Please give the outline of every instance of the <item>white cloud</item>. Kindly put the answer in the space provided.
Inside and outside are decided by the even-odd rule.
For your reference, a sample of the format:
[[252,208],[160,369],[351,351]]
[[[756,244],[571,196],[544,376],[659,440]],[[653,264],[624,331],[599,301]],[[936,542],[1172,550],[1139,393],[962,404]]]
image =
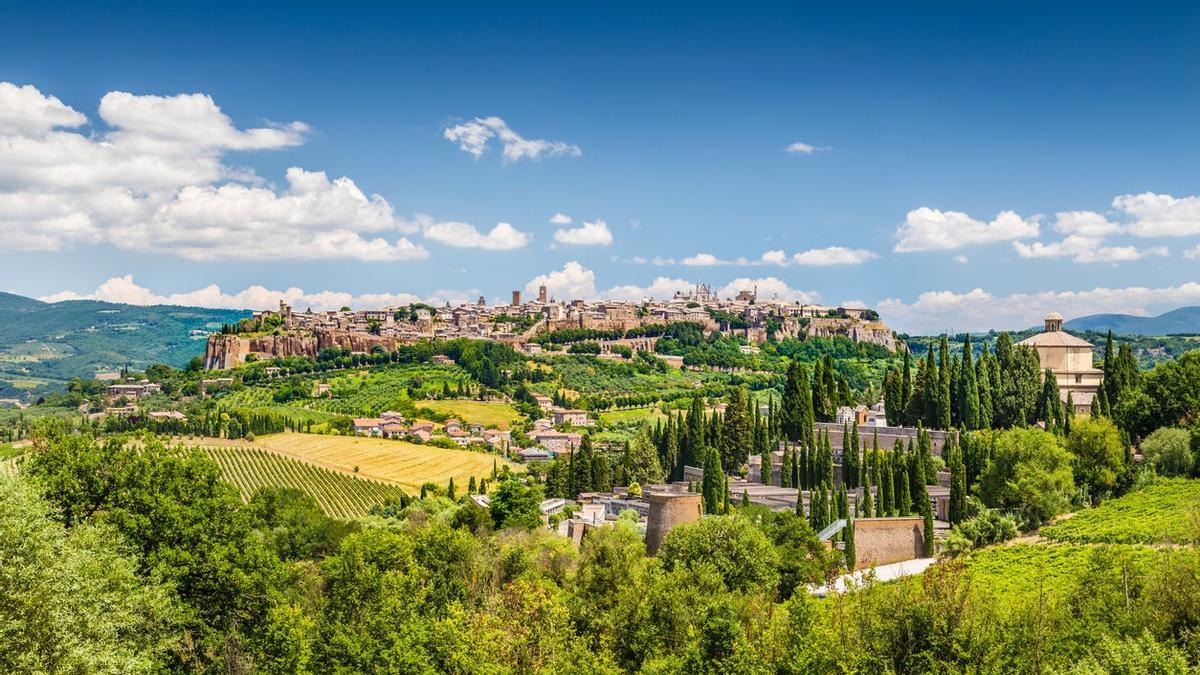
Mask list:
[[248,170],[227,165],[222,159],[226,152],[277,149],[301,144],[308,127],[301,122],[239,130],[208,95],[145,96],[110,91],[100,102],[99,115],[108,128],[86,132],[75,130],[88,124],[87,117],[33,87],[0,83],[0,226],[6,233],[7,250],[62,250],[76,244],[108,243],[121,248],[173,254],[196,260],[320,259],[405,260],[427,257],[427,250],[396,234],[403,226],[382,196],[364,194],[350,178],[329,179],[324,173],[293,167],[287,171],[288,189],[279,191]]
[[712,266],[729,264],[729,262],[721,259],[710,253],[699,253],[683,258],[679,263],[686,266]]
[[556,231],[553,236],[554,240],[560,243],[574,245],[610,245],[613,241],[613,237],[605,221],[600,220],[589,222],[584,222],[580,227],[571,229],[563,228]]
[[1056,213],[1056,221],[1053,227],[1057,231],[1064,234],[1073,234],[1091,237],[1101,237],[1121,232],[1121,225],[1110,221],[1102,214],[1091,211],[1067,211]]
[[921,207],[908,212],[905,222],[896,230],[895,235],[898,241],[894,249],[899,252],[913,252],[937,250],[950,250],[973,245],[1038,237],[1039,225],[1035,219],[1023,219],[1013,211],[1002,211],[990,222],[976,220],[964,213]]
[[1030,244],[1014,240],[1013,247],[1022,258],[1053,258],[1068,257],[1077,263],[1113,263],[1133,261],[1150,256],[1168,256],[1168,250],[1164,247],[1154,247],[1146,249],[1139,249],[1133,246],[1107,246],[1103,238],[1073,234],[1060,241],[1050,243],[1034,242]]
[[[672,297],[676,291],[689,291],[695,287],[695,283],[687,280],[660,276],[647,286],[632,284],[615,286],[606,290],[597,289],[595,273],[574,260],[564,264],[563,269],[539,275],[528,282],[525,289],[528,294],[536,293],[539,286],[545,285],[550,295],[559,300],[572,300],[611,299],[636,301],[652,297],[662,299]],[[792,289],[784,282],[775,277],[735,279],[716,291],[722,297],[734,297],[739,291],[757,289],[759,298],[764,300],[773,298],[810,303],[819,302],[820,295],[815,292]]]
[[863,249],[851,249],[839,246],[833,246],[820,249],[814,249],[794,254],[793,259],[796,265],[815,266],[858,265],[878,257],[876,253]]
[[510,128],[504,120],[495,116],[477,117],[470,121],[447,127],[443,133],[445,139],[457,143],[461,150],[473,155],[477,160],[481,157],[494,137],[499,139],[503,147],[503,159],[505,163],[514,162],[524,159],[539,160],[547,157],[566,156],[577,157],[583,154],[578,146],[561,141],[551,141],[539,139],[526,139]]
[[531,294],[537,293],[539,286],[545,285],[550,295],[560,300],[590,299],[596,296],[595,277],[594,272],[584,267],[578,261],[569,261],[559,270],[537,276],[528,282],[526,286],[526,293]]
[[956,263],[963,264],[967,264],[969,261],[969,257],[965,255],[960,254],[953,257]]
[[256,285],[235,293],[226,293],[216,284],[189,292],[166,294],[159,294],[137,284],[131,274],[108,279],[94,291],[87,293],[65,291],[39,298],[46,302],[86,299],[140,305],[158,305],[162,304],[248,310],[276,308],[280,299],[299,309],[330,310],[346,306],[358,309],[372,309],[421,302],[438,305],[448,302],[455,304],[471,301],[481,295],[477,289],[461,291],[441,290],[424,297],[408,293],[388,293],[355,295],[346,292],[326,291],[310,293],[296,287],[291,287],[285,290],[273,290]]
[[1116,197],[1112,202],[1112,206],[1133,219],[1128,228],[1131,234],[1142,237],[1173,236],[1188,236],[1200,234],[1200,197],[1194,196],[1176,198],[1171,195],[1148,192],[1136,195],[1128,194]]
[[785,149],[786,152],[796,154],[811,154],[817,151],[822,151],[830,149],[826,146],[815,146],[807,143],[799,142],[795,142],[788,145]]
[[16,134],[26,136],[37,136],[59,127],[75,128],[87,123],[86,116],[65,105],[56,97],[44,95],[33,85],[17,86],[8,82],[0,82],[0,135]]
[[1200,245],[1195,246],[1195,247],[1188,249],[1183,252],[1183,257],[1190,260],[1200,260]]
[[553,224],[564,225],[571,224],[573,219],[569,216],[560,212],[556,212],[548,221]]
[[760,262],[763,264],[782,266],[786,266],[788,262],[788,258],[785,252],[781,250],[770,250],[763,253],[760,258]]
[[717,290],[719,297],[730,298],[735,296],[742,290],[752,291],[756,289],[758,300],[779,299],[807,304],[820,302],[820,294],[814,291],[804,291],[790,288],[784,281],[772,276],[754,279],[745,277],[735,279]]
[[1068,317],[1110,312],[1146,315],[1174,307],[1200,303],[1200,283],[1190,282],[1178,286],[1158,288],[1132,287],[1111,289],[1102,287],[1080,291],[1047,291],[998,297],[979,288],[963,293],[948,291],[933,291],[920,294],[915,302],[907,303],[897,299],[885,299],[877,305],[882,316],[893,327],[903,331],[929,333],[950,329],[955,330],[1019,329],[1038,325],[1042,317],[1050,311],[1057,311]]
[[682,279],[663,277],[659,276],[649,286],[625,285],[615,286],[604,293],[603,297],[615,300],[638,301],[649,298],[664,299],[671,298],[679,291],[686,291],[693,288],[694,284]]
[[510,250],[523,247],[530,241],[530,235],[517,230],[509,223],[501,222],[485,235],[472,225],[459,222],[441,222],[432,224],[424,229],[424,236],[431,239],[453,247],[474,248],[489,250]]

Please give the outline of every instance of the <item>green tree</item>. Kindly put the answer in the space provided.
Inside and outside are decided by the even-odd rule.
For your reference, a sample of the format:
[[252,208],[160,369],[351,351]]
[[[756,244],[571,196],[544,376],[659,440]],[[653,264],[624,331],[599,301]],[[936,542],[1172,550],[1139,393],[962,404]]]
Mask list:
[[498,530],[513,528],[535,529],[541,526],[541,508],[542,494],[540,486],[525,485],[518,478],[509,478],[500,481],[490,496],[489,508],[494,526]]
[[1156,430],[1144,439],[1140,446],[1141,454],[1155,469],[1160,476],[1187,476],[1192,472],[1195,466],[1193,453],[1191,447],[1191,436],[1186,430],[1172,427],[1164,427]]
[[775,588],[779,581],[779,559],[774,547],[764,534],[747,519],[740,516],[717,516],[704,518],[697,522],[678,525],[669,532],[656,555],[668,571],[677,568],[698,569],[706,566],[716,571],[727,589],[733,591],[751,591],[764,588]]
[[168,588],[139,574],[137,561],[126,553],[123,538],[108,527],[84,525],[68,529],[47,517],[50,507],[31,486],[20,479],[0,477],[0,557],[5,567],[0,579],[0,670],[5,672],[148,673],[165,671],[170,651],[176,640],[182,612]]
[[726,411],[723,417],[723,427],[721,437],[721,458],[723,469],[728,473],[737,473],[748,461],[749,451],[753,443],[753,430],[752,421],[748,413],[747,395],[746,388],[739,386],[734,386],[729,389]]
[[972,361],[972,347],[969,333],[964,335],[960,380],[960,397],[958,402],[960,425],[963,429],[972,430],[980,427],[980,399],[975,370]]
[[1062,445],[1056,436],[1035,428],[1020,428],[997,433],[991,461],[980,479],[980,496],[988,506],[1018,512],[1033,527],[1064,511],[1074,490],[1071,467],[1072,456]]
[[1121,475],[1125,471],[1126,449],[1120,434],[1114,423],[1106,418],[1086,418],[1077,422],[1066,442],[1066,448],[1073,455],[1076,484],[1086,489],[1094,504],[1098,503],[1101,497],[1115,488]]

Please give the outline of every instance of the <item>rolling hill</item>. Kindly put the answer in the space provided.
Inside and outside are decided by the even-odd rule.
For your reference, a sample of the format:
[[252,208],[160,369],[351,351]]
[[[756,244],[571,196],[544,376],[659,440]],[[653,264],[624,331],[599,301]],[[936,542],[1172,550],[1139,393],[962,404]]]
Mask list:
[[1068,330],[1106,332],[1111,329],[1115,334],[1145,335],[1200,334],[1200,306],[1178,308],[1154,317],[1147,317],[1122,314],[1098,314],[1080,317],[1065,322],[1064,327]]
[[77,300],[49,303],[8,293],[0,293],[0,396],[60,386],[72,377],[90,377],[101,371],[118,369],[126,365],[140,369],[155,362],[181,366],[204,350],[204,336],[190,332],[218,330],[221,325],[249,315],[246,311],[170,306],[139,306],[88,300]]

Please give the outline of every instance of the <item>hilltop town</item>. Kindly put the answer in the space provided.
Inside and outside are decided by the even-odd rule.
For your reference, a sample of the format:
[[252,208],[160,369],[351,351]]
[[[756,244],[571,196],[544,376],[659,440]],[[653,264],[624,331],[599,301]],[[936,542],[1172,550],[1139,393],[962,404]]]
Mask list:
[[389,351],[420,340],[465,338],[496,340],[532,355],[557,346],[541,338],[553,332],[579,329],[578,339],[595,340],[605,355],[616,345],[650,351],[665,325],[687,322],[699,325],[706,334],[717,332],[742,338],[750,350],[772,338],[843,337],[896,351],[898,342],[895,335],[874,310],[860,307],[828,306],[759,298],[756,289],[741,290],[734,298],[720,298],[708,285],[700,284],[667,300],[647,299],[641,302],[606,300],[560,300],[550,297],[545,286],[539,287],[536,299],[523,300],[521,291],[513,290],[510,304],[487,304],[483,296],[476,302],[438,308],[424,304],[361,310],[345,307],[336,311],[298,311],[281,300],[277,310],[256,311],[252,317],[209,337],[204,363],[208,369],[224,369],[243,364],[247,357],[314,356],[321,350],[332,347],[365,354],[377,347]]

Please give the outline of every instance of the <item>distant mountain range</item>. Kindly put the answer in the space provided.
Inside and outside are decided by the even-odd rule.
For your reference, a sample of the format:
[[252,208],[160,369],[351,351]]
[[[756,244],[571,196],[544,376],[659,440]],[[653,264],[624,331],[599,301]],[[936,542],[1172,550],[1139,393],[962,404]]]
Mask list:
[[0,397],[51,387],[55,390],[72,377],[92,377],[98,372],[121,369],[125,365],[138,369],[157,362],[181,367],[192,357],[203,353],[205,341],[200,331],[217,331],[221,325],[249,315],[246,311],[173,306],[141,306],[86,300],[78,300],[49,303],[0,291]]
[[1065,322],[1064,328],[1073,331],[1089,331],[1106,332],[1111,329],[1115,334],[1142,335],[1200,334],[1200,306],[1178,308],[1154,317],[1147,317],[1122,314],[1098,314],[1075,318]]

